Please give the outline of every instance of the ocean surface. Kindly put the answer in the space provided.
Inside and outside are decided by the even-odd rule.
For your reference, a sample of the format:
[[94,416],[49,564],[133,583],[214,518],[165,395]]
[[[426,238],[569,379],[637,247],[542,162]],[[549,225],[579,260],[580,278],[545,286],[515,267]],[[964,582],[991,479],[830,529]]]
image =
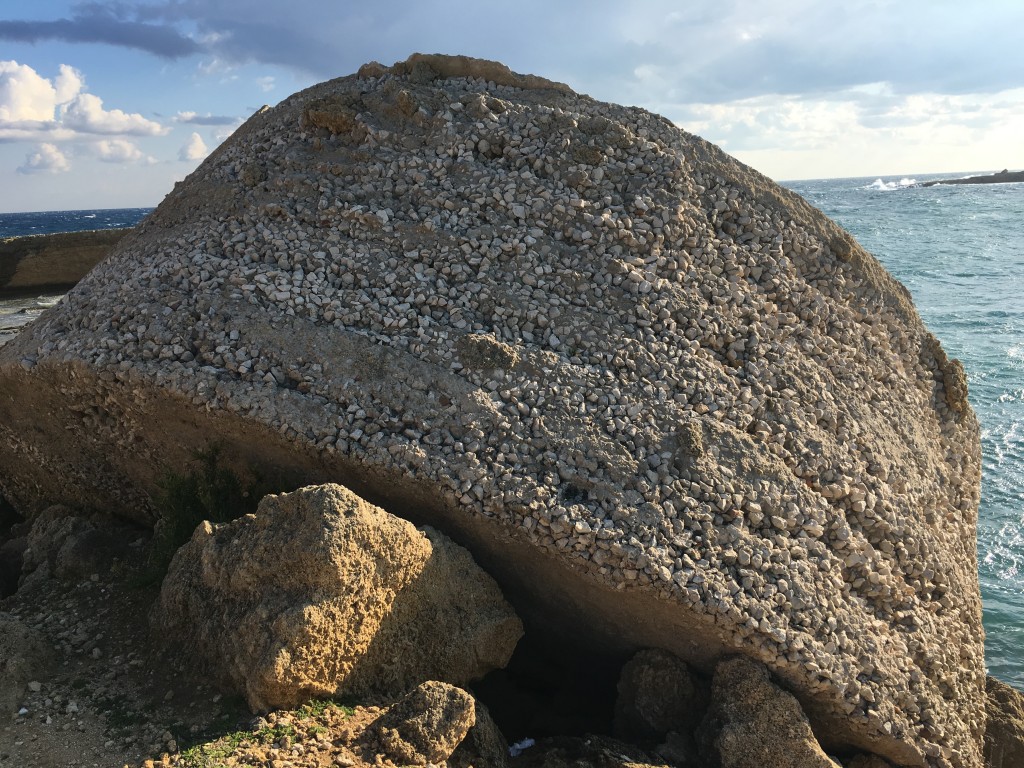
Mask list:
[[152,208],[80,210],[24,213],[0,213],[0,239],[11,237],[54,233],[129,227],[135,225],[150,212]]
[[[918,187],[916,183],[948,175],[929,176],[844,179],[783,182],[844,227],[910,289],[922,318],[951,356],[961,359],[969,375],[970,399],[982,426],[983,482],[979,529],[979,570],[985,610],[987,662],[991,674],[1024,689],[1024,184]],[[0,237],[134,225],[151,209],[0,214]],[[59,295],[0,302],[0,341],[58,300]]]

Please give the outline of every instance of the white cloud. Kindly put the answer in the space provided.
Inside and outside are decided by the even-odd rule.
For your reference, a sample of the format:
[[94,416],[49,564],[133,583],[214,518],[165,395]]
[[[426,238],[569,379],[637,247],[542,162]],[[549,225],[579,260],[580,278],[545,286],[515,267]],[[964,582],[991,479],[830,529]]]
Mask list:
[[196,161],[205,158],[209,151],[204,141],[198,133],[193,132],[189,140],[183,145],[179,151],[179,159],[183,161]]
[[19,64],[15,61],[0,61],[0,127],[23,127],[27,124],[36,123],[52,123],[57,102],[57,91],[50,81],[40,76],[31,67]]
[[787,179],[884,174],[997,170],[1014,164],[1020,135],[1024,135],[1024,87],[993,94],[953,95],[926,93],[898,96],[887,87],[876,85],[800,99],[764,96],[725,104],[673,105],[664,109],[682,128],[700,135],[772,177]]
[[205,114],[201,115],[193,111],[179,111],[174,118],[175,122],[189,124],[209,126],[217,126],[236,125],[240,123],[240,119],[234,116]]
[[129,141],[121,139],[103,140],[96,143],[94,148],[97,156],[101,161],[111,163],[126,163],[135,162],[143,159],[143,153],[136,145]]
[[214,132],[213,137],[216,144],[217,145],[221,144],[235,132],[241,123],[231,126],[218,129]]
[[103,110],[103,100],[92,94],[85,93],[77,96],[68,104],[62,108],[62,122],[65,127],[84,133],[122,135],[152,136],[165,135],[169,129],[136,113],[130,114],[118,109]]
[[102,98],[83,92],[85,80],[81,72],[68,65],[61,65],[58,74],[52,81],[42,76],[29,66],[12,61],[0,61],[0,140],[36,140],[63,141],[81,138],[81,134],[128,135],[156,136],[168,133],[170,129],[135,113],[127,113],[118,109],[104,110]]
[[264,76],[256,79],[256,82],[262,91],[267,92],[273,90],[276,86],[275,78],[272,76]]
[[66,64],[61,64],[59,68],[59,72],[54,84],[57,104],[64,104],[69,102],[83,90],[85,85],[84,77],[81,72]]
[[25,163],[17,169],[20,174],[47,173],[58,173],[70,170],[70,164],[66,156],[54,144],[42,143],[36,151],[27,155]]

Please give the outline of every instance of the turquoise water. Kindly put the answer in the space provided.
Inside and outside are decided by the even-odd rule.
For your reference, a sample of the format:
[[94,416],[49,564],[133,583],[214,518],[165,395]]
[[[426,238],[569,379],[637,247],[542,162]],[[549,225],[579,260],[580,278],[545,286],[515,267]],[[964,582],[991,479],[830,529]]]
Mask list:
[[[836,220],[910,289],[922,318],[950,355],[960,359],[968,372],[970,399],[982,426],[983,481],[979,525],[979,570],[985,613],[987,663],[991,674],[1024,689],[1024,184],[913,187],[909,180],[869,178],[790,182],[785,184]],[[917,177],[918,181],[941,177]]]

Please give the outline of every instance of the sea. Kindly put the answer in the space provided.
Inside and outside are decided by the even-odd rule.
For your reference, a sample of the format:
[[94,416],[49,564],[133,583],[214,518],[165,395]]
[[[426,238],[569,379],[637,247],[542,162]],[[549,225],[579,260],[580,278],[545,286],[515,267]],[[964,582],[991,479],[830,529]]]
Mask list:
[[[982,427],[983,478],[978,537],[980,581],[983,599],[987,665],[992,675],[1024,690],[1024,184],[919,186],[924,181],[951,176],[947,174],[913,177],[872,177],[782,182],[842,225],[911,291],[920,315],[951,356],[962,360],[968,375],[970,400]],[[135,225],[150,209],[0,214],[0,237]],[[59,299],[60,295],[44,295],[0,302],[0,342]]]

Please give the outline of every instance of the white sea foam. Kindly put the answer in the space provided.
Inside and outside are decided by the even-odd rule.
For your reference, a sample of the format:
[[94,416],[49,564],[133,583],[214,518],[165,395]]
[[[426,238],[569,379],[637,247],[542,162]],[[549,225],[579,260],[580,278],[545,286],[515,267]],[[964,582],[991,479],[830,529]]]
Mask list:
[[916,179],[904,177],[898,181],[893,181],[887,182],[880,178],[877,179],[865,188],[882,191],[891,191],[914,186],[918,183]]

